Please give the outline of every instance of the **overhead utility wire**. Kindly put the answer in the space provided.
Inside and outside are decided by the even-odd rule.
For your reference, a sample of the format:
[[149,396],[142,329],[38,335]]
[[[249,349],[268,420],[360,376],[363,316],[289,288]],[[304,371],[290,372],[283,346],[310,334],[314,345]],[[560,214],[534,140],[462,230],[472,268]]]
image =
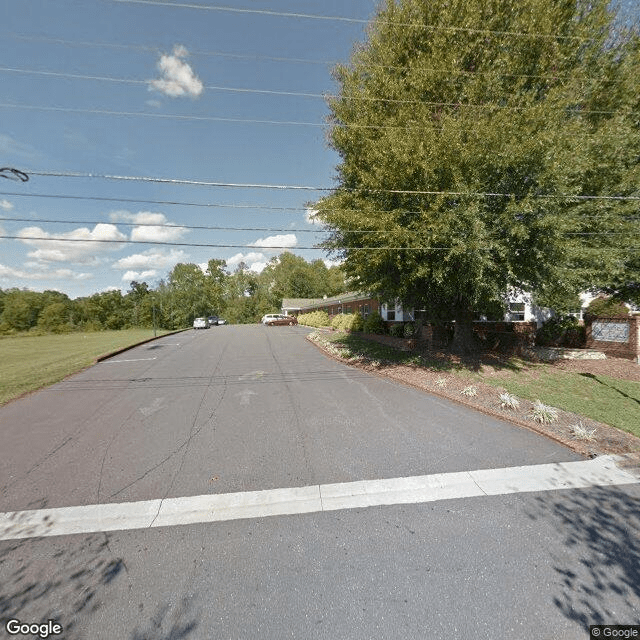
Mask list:
[[[146,227],[176,229],[230,231],[255,231],[299,233],[329,233],[327,229],[272,228],[258,227],[234,227],[199,225],[192,225],[173,223],[154,223],[115,221],[91,220],[68,220],[37,218],[7,217],[0,217],[0,221],[27,222],[32,222],[58,224],[86,224],[91,225],[108,224],[132,227]],[[387,231],[381,230],[352,230],[361,233],[388,233]]]
[[[311,246],[283,245],[239,244],[196,243],[190,242],[175,242],[121,239],[103,239],[65,238],[45,236],[32,236],[0,235],[0,239],[9,239],[25,241],[48,242],[65,242],[127,244],[140,244],[170,246],[206,247],[225,248],[239,248],[265,250],[275,249],[320,250],[326,249],[323,245]],[[355,247],[336,246],[328,248],[332,251],[347,250],[365,250],[382,251],[405,250],[447,250],[460,249],[460,246],[411,246],[407,247],[385,246],[371,246]],[[490,246],[477,246],[472,249],[493,250]]]
[[[287,121],[209,116],[186,115],[145,112],[116,111],[99,109],[86,109],[66,107],[58,107],[10,103],[0,103],[0,108],[69,113],[89,114],[124,117],[136,117],[190,121],[202,121],[225,122],[245,124],[266,124],[271,125],[294,126],[326,127],[331,126],[348,129],[393,130],[416,131],[426,131],[443,132],[443,127],[376,125],[347,124],[330,122],[323,123],[302,121]],[[622,112],[596,111],[582,111],[578,109],[572,112],[579,116],[586,113],[614,114]],[[456,131],[471,132],[471,129],[455,127]],[[452,104],[449,106],[466,106]],[[431,103],[443,105],[446,103]],[[487,107],[491,108],[504,108],[502,107]],[[624,112],[626,115],[632,112]]]
[[[305,211],[312,207],[281,207],[262,204],[207,203],[202,203],[183,201],[172,201],[129,198],[106,197],[96,196],[84,196],[61,194],[25,193],[0,191],[0,195],[9,196],[40,198],[64,199],[79,200],[90,200],[112,202],[141,203],[178,206],[187,206],[209,208],[253,209],[300,212]],[[373,210],[379,212],[383,210]],[[333,211],[331,208],[326,210]],[[417,212],[407,212],[410,213],[419,213]]]
[[[116,2],[127,4],[139,4],[177,8],[182,8],[243,14],[266,15],[280,17],[341,22],[360,24],[369,24],[371,19],[351,18],[340,16],[331,16],[314,14],[274,11],[276,10],[253,9],[224,6],[206,5],[191,3],[168,2],[161,0],[112,0]],[[436,31],[440,30],[492,35],[503,35],[519,37],[533,37],[551,39],[587,41],[591,39],[577,36],[563,36],[559,34],[541,33],[530,33],[514,31],[483,29],[465,27],[430,25],[382,20],[378,20],[377,23],[406,28],[415,28]]]
[[[226,117],[165,114],[145,112],[110,111],[110,110],[39,106],[35,105],[6,103],[0,103],[0,108],[4,108],[30,110],[54,112],[73,113],[135,117],[146,117],[162,119],[172,119],[190,121],[204,121],[227,122],[258,124],[287,125],[293,125],[319,127],[327,127],[325,123],[294,121],[280,121],[257,119],[233,118]],[[391,128],[389,127],[383,127],[359,125],[352,125],[353,127],[364,128]]]
[[[247,188],[284,190],[337,191],[337,187],[321,187],[297,185],[286,185],[243,183],[233,183],[158,177],[132,176],[78,172],[48,171],[26,170],[26,174],[38,176],[102,179],[138,182],[161,183],[230,188]],[[414,195],[437,195],[461,197],[521,197],[522,194],[503,192],[468,192],[454,191],[382,189],[342,189],[342,191],[352,192],[383,193]],[[625,200],[640,201],[640,196],[581,195],[565,194],[540,194],[531,196],[538,199],[600,200],[627,201]]]
[[[92,196],[83,196],[60,194],[26,193],[0,191],[0,195],[4,196],[38,198],[66,199],[79,200],[136,203],[155,204],[177,206],[186,206],[206,208],[225,208],[236,209],[285,211],[290,212],[299,212],[313,210],[313,205],[299,207],[286,207],[261,204],[210,203],[201,203],[185,201],[174,201]],[[399,213],[411,215],[422,215],[425,211],[399,210],[368,209],[367,213]],[[323,208],[323,212],[363,212],[363,209],[343,208]],[[580,214],[580,218],[593,217],[603,217],[601,212],[596,214]],[[39,221],[36,219],[30,218],[30,220]]]
[[[207,225],[192,225],[173,223],[153,223],[116,221],[90,220],[68,220],[37,218],[7,217],[0,217],[0,221],[23,222],[33,222],[55,224],[81,224],[94,225],[107,224],[131,227],[146,227],[176,229],[225,231],[247,231],[297,233],[329,233],[333,230],[329,228],[319,229],[279,228],[211,226]],[[618,232],[563,232],[563,235],[576,236],[603,235],[640,235],[640,231],[636,233],[625,231]],[[342,229],[341,233],[376,234],[389,234],[389,229]]]
[[[133,240],[67,238],[59,238],[31,236],[0,235],[0,239],[10,239],[28,241],[102,243],[125,244],[145,244],[171,246],[207,247],[224,248],[246,248],[263,250],[278,249],[313,250],[322,250],[323,246],[301,246],[293,245],[281,246],[253,244],[222,244],[174,242]],[[373,247],[336,247],[331,250],[347,249],[354,250],[449,250],[457,247]],[[488,247],[482,247],[485,249],[491,249]]]
[[[90,41],[80,41],[10,33],[4,33],[0,37],[76,46],[128,49],[161,53],[161,47],[130,44],[124,44]],[[201,50],[189,50],[190,55],[196,55],[212,57],[223,57],[244,60],[262,60],[280,62],[287,62],[328,66],[333,66],[346,63],[341,60],[319,60],[255,54],[238,54],[226,52]],[[448,69],[439,69],[413,66],[413,69],[429,72],[453,75],[488,75],[500,77],[533,78],[553,80],[566,80],[569,76],[526,74],[495,73],[495,71]],[[378,68],[394,70],[408,70],[410,66],[375,64],[374,63],[358,65],[364,68]]]
[[[459,102],[441,102],[410,99],[400,99],[365,96],[345,96],[327,93],[320,93],[248,88],[213,85],[204,85],[204,89],[208,90],[244,94],[270,95],[319,99],[325,100],[330,99],[397,104],[416,104],[432,106],[502,110],[521,110],[531,108],[527,105],[512,105],[478,104]],[[73,79],[101,81],[126,84],[141,85],[148,85],[154,81],[104,76],[87,75],[43,70],[24,69],[7,67],[0,67],[0,72],[16,73]],[[626,111],[585,110],[575,106],[570,109],[563,107],[552,107],[556,110],[572,111],[578,114],[617,115],[633,115],[634,112]]]

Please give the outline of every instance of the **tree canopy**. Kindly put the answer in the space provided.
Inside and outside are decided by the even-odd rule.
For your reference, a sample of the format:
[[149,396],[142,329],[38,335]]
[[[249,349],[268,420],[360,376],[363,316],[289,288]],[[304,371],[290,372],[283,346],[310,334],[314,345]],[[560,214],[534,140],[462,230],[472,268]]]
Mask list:
[[154,289],[145,282],[132,281],[125,295],[119,289],[106,291],[71,300],[65,294],[55,291],[38,292],[16,289],[0,290],[0,334],[29,331],[53,332],[57,333],[78,330],[94,330],[157,326],[172,329],[190,326],[195,318],[216,315],[223,316],[229,323],[255,323],[266,313],[280,311],[283,297],[318,297],[335,295],[345,290],[344,274],[338,266],[327,267],[322,260],[308,261],[289,252],[274,258],[260,274],[252,272],[241,262],[231,274],[224,260],[210,259],[205,269],[193,263],[178,263]]
[[366,41],[357,46],[349,62],[334,68],[338,94],[329,100],[332,127],[328,139],[340,157],[335,191],[315,204],[317,215],[333,232],[324,246],[344,259],[344,272],[360,286],[390,300],[395,298],[426,308],[433,319],[457,320],[454,346],[461,351],[471,347],[471,318],[503,301],[510,287],[532,292],[541,300],[573,296],[579,290],[639,281],[637,201],[615,198],[639,195],[640,105],[636,79],[640,76],[640,48],[637,30],[622,28],[606,0],[386,0],[369,26]]

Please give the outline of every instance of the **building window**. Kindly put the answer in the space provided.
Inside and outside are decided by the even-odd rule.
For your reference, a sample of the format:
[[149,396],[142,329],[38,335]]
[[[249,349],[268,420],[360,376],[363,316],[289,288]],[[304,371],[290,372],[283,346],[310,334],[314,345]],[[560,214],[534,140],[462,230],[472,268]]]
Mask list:
[[370,305],[366,304],[364,306],[364,312],[363,310],[364,317],[367,317],[369,314],[369,306]]
[[342,308],[343,307],[339,306],[337,308],[337,314],[341,314],[342,312]]
[[395,321],[396,314],[395,307],[396,306],[387,305],[387,321]]
[[525,303],[509,303],[509,311],[510,321],[514,322],[521,321],[525,321]]

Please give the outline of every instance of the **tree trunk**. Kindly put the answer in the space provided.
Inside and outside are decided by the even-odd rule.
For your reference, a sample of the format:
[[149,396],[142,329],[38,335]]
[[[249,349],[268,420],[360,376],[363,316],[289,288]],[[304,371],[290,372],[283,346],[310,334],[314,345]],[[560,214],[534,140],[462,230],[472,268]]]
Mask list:
[[453,340],[451,344],[451,349],[453,353],[460,355],[465,355],[474,352],[477,346],[473,330],[473,312],[466,310],[458,310],[455,314],[454,333]]

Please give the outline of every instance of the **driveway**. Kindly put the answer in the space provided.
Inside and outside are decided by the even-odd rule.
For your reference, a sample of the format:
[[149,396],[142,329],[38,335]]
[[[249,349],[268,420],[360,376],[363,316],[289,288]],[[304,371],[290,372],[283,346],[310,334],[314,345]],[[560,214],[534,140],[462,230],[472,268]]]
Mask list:
[[611,463],[584,461],[572,452],[529,431],[330,360],[305,341],[306,327],[224,326],[169,336],[120,354],[58,384],[0,409],[3,449],[0,506],[0,551],[0,618],[14,617],[26,622],[59,619],[67,638],[508,638],[519,637],[586,638],[588,623],[640,623],[640,563],[638,487]]

